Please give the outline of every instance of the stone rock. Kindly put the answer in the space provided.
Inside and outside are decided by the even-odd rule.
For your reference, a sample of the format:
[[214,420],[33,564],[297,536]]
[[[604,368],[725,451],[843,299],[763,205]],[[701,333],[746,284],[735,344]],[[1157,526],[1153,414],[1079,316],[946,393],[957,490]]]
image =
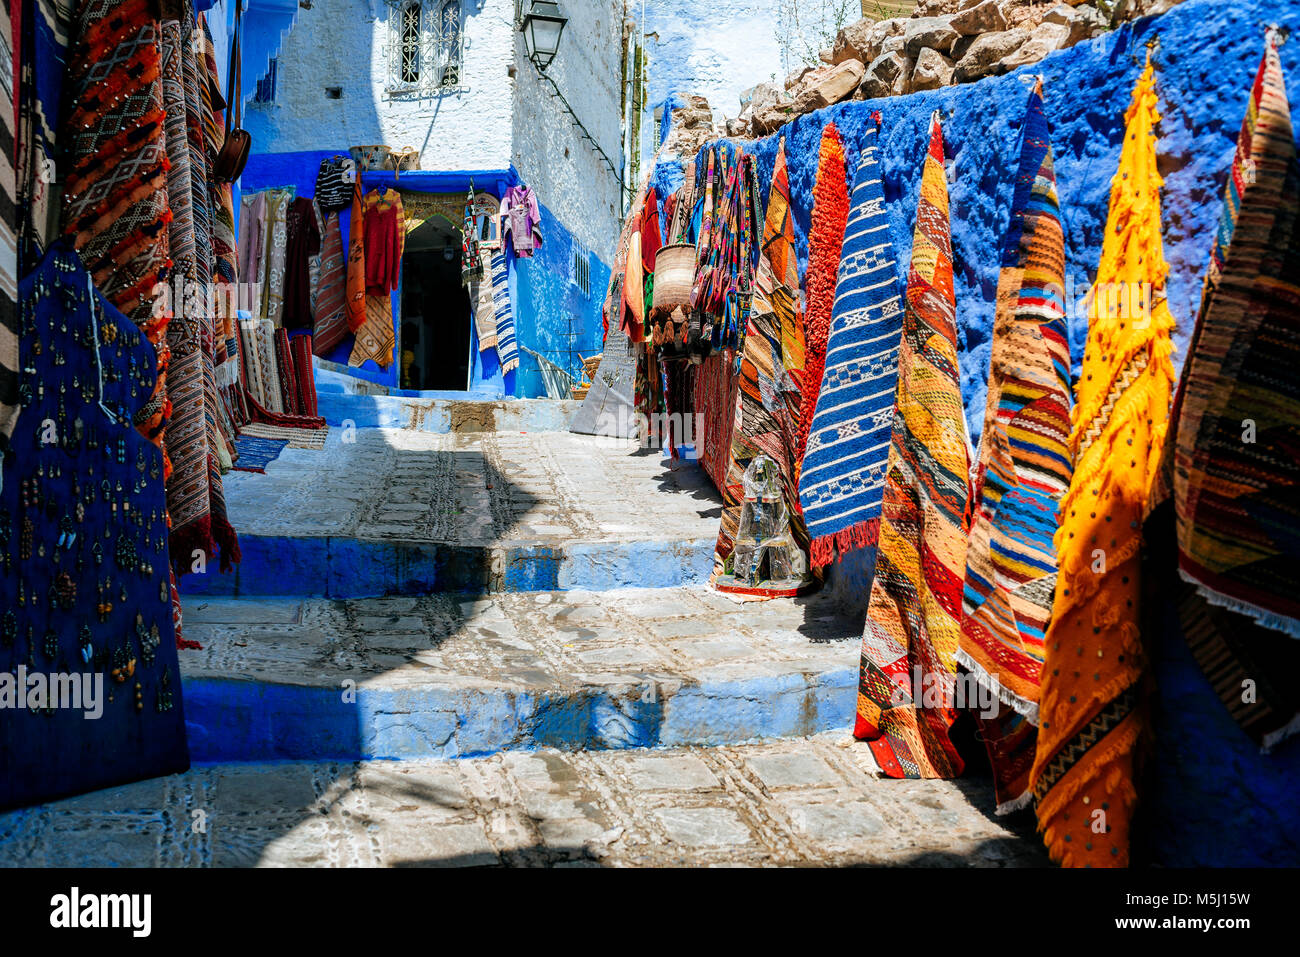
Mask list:
[[969,82],[990,75],[998,75],[1008,70],[1003,64],[1004,59],[1012,54],[1030,39],[1030,32],[1021,27],[999,33],[985,34],[977,38],[957,64],[954,73],[953,80],[958,83]]
[[910,92],[935,89],[948,85],[952,82],[954,67],[953,61],[933,49],[922,49],[919,54],[912,74]]
[[790,91],[800,83],[808,74],[814,70],[813,65],[803,65],[792,71],[786,78],[783,85],[786,91]]
[[1061,3],[1051,9],[1044,15],[1043,22],[1060,24],[1070,28],[1069,46],[1107,31],[1108,26],[1106,18],[1096,7],[1086,4],[1072,6],[1067,3]]
[[1068,46],[1071,33],[1070,27],[1057,23],[1043,22],[1034,31],[1028,40],[1003,60],[1003,65],[1007,71],[1021,66],[1038,62],[1050,53]]
[[900,52],[896,51],[883,54],[875,59],[866,69],[859,90],[864,99],[869,99],[899,95],[906,93],[914,62]]
[[903,36],[899,35],[885,38],[881,45],[878,55],[886,53],[895,52],[901,53],[905,55],[905,50],[906,42]]
[[750,119],[750,125],[752,132],[756,135],[765,135],[774,131],[795,117],[791,103],[785,102],[777,102],[763,107],[754,111]]
[[979,37],[974,36],[963,36],[956,39],[948,52],[948,56],[955,61],[960,61]]
[[855,59],[865,63],[871,62],[878,53],[883,34],[878,40],[874,31],[877,21],[864,17],[844,27],[837,33],[832,52],[832,64],[838,64],[848,59]]
[[795,112],[801,114],[821,109],[846,98],[858,87],[865,71],[864,63],[855,59],[850,59],[830,68],[811,83],[807,85],[796,95],[793,107]]
[[770,103],[776,102],[783,98],[784,91],[780,89],[772,82],[761,82],[749,90],[749,101],[742,115],[746,112],[751,114],[756,110]]
[[921,17],[908,21],[903,35],[905,40],[905,53],[914,59],[921,49],[928,48],[942,50],[948,50],[959,35],[952,27],[950,15],[949,16]]
[[820,50],[818,55],[821,62],[828,64],[833,64],[833,51],[828,49]]
[[958,13],[951,19],[951,27],[963,36],[976,36],[984,33],[1005,31],[1009,25],[998,0],[981,0]]

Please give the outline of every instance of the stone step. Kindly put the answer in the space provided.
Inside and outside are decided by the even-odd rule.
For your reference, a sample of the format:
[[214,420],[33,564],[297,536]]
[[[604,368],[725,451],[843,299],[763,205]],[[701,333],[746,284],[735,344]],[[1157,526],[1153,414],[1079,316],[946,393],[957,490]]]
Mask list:
[[850,866],[1044,866],[1048,863],[1029,814],[994,817],[992,784],[986,779],[907,781],[880,778],[866,745],[850,745],[843,731],[809,738],[714,748],[574,753],[545,748],[458,761],[285,762],[270,764],[220,764],[0,815],[0,867],[499,866]]
[[263,474],[234,471],[223,477],[228,517],[240,536],[242,559],[231,574],[203,564],[181,578],[181,593],[191,596],[273,595],[342,598],[446,592],[478,594],[510,591],[668,587],[703,582],[710,573],[720,514],[720,497],[695,462],[666,460],[658,450],[643,450],[619,440],[552,432],[435,433],[402,429],[334,429],[323,450],[286,448]]
[[195,761],[323,760],[449,758],[547,746],[570,750],[725,744],[850,728],[856,700],[861,622],[840,615],[829,593],[798,600],[737,604],[701,587],[681,588],[518,593],[462,599],[449,595],[332,601],[317,599],[190,599],[185,608],[184,633],[204,648],[180,651],[189,744]]

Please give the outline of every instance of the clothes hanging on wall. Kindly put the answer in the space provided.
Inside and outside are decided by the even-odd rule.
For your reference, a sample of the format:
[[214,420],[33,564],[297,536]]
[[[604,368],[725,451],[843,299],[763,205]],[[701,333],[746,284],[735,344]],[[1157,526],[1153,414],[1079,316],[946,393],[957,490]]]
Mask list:
[[530,258],[542,244],[542,235],[540,229],[541,220],[539,206],[534,191],[526,185],[516,185],[508,188],[502,205],[506,216],[507,231],[515,255],[520,258]]
[[311,259],[321,253],[321,237],[317,224],[317,217],[313,200],[298,196],[290,205],[287,214],[287,246],[285,256],[285,281],[283,328],[313,330]]

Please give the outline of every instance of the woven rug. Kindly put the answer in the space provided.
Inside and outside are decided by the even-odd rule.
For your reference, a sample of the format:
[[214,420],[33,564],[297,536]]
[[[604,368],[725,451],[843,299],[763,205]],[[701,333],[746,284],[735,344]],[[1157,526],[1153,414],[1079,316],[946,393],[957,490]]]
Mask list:
[[250,422],[241,429],[241,438],[245,436],[267,439],[276,439],[285,440],[289,448],[316,449],[324,449],[329,432],[328,426],[324,425],[318,428],[304,428],[274,425],[261,422]]
[[842,138],[833,121],[824,127],[820,144],[817,173],[813,191],[813,204],[809,234],[808,265],[804,279],[805,301],[805,369],[802,380],[801,416],[796,447],[796,478],[800,474],[825,367],[827,346],[834,306],[838,273],[849,208],[846,160]]
[[791,408],[798,408],[798,385],[787,371],[783,348],[783,334],[795,316],[797,286],[776,288],[775,271],[770,256],[775,255],[781,264],[783,278],[789,278],[786,269],[794,261],[793,234],[788,198],[788,180],[783,138],[779,145],[763,234],[763,248],[755,282],[756,288],[742,351],[736,387],[738,398],[732,432],[730,457],[723,489],[723,509],[715,553],[715,573],[721,572],[733,549],[742,509],[744,472],[756,455],[765,454],[777,463],[783,481],[787,509],[794,541],[807,552],[807,533],[799,512],[794,467],[794,444],[797,419],[791,417]]
[[823,374],[799,479],[799,493],[811,540],[812,563],[817,566],[829,565],[835,553],[876,544],[889,449],[898,372],[898,352],[902,326],[903,296],[890,234],[877,141],[878,127],[867,129],[856,174],[837,281]]
[[937,112],[932,118],[919,199],[899,357],[899,376],[876,563],[864,634],[855,736],[869,741],[878,765],[891,777],[948,778],[960,774],[964,765],[948,735],[957,713],[954,698],[962,580],[965,568],[966,531],[963,520],[968,502],[969,448],[960,389],[948,197],[941,126]]
[[277,373],[280,381],[284,412],[290,415],[302,415],[300,404],[301,397],[297,379],[295,365],[290,351],[287,329],[277,328],[274,335],[275,360]]
[[997,696],[1001,710],[1019,714],[1025,721],[1006,715],[979,719],[994,771],[998,813],[1005,813],[1030,804],[1029,775],[1033,760],[1044,637],[1051,617],[1056,576],[1057,511],[1072,471],[1068,445],[1071,400],[1069,343],[1064,303],[1064,244],[1048,125],[1040,87],[1031,92],[1021,133],[1020,158],[998,285],[991,353],[989,388],[976,473],[972,527],[967,551],[961,643],[956,660]]
[[1183,387],[1175,456],[1175,489],[1180,571],[1210,603],[1244,614],[1264,626],[1300,639],[1300,499],[1300,393],[1294,372],[1300,364],[1300,284],[1295,143],[1283,75],[1274,38],[1270,37],[1257,75],[1225,197],[1225,209]]
[[135,412],[135,423],[140,432],[160,447],[168,416],[166,314],[155,316],[152,294],[169,260],[167,176],[158,25],[153,19],[150,0],[84,0],[72,21],[64,88],[68,106],[60,144],[65,164],[61,230],[72,238],[99,290],[141,329],[157,351],[158,370],[152,397]]
[[491,283],[496,325],[496,346],[503,374],[518,367],[519,362],[514,319],[509,290],[507,262],[505,250],[494,253],[491,262]]
[[237,437],[236,444],[238,455],[232,470],[259,473],[264,473],[267,465],[276,459],[288,444],[288,439],[265,438],[245,433]]
[[[698,415],[702,434],[695,435],[696,443],[695,453],[701,466],[719,491],[724,492],[731,450],[739,383],[739,377],[733,374],[731,360],[721,352],[708,357],[695,367],[693,411]],[[666,411],[684,413],[685,403],[675,408],[670,401]]]
[[340,215],[336,213],[329,216],[323,233],[319,285],[313,341],[316,356],[325,357],[350,334],[347,321],[346,296],[346,266],[343,249]]
[[379,368],[386,369],[392,362],[396,342],[393,324],[391,296],[386,294],[379,296],[365,295],[366,320],[356,333],[348,365],[354,367],[360,366],[367,360],[373,360]]
[[482,275],[476,275],[471,281],[469,288],[469,297],[473,314],[474,326],[480,352],[496,348],[497,342],[496,314],[493,296],[493,284],[491,278],[491,251],[483,250],[480,254],[483,261]]
[[[1060,507],[1061,523],[1057,536],[1059,571],[1052,620],[1047,633],[1040,694],[1038,743],[1031,781],[1039,824],[1052,859],[1067,866],[1127,866],[1130,822],[1136,801],[1134,757],[1144,722],[1139,705],[1144,656],[1139,623],[1141,611],[1141,529],[1152,481],[1160,464],[1172,393],[1172,319],[1163,292],[1168,267],[1163,257],[1155,129],[1158,118],[1154,71],[1148,59],[1128,109],[1118,172],[1114,177],[1070,439],[1073,475]],[[1106,293],[1128,283],[1150,283],[1150,299],[1138,305]],[[1105,831],[1093,828],[1098,809],[1105,814]]]
[[297,406],[300,415],[316,417],[318,413],[313,361],[313,343],[311,334],[300,334],[289,338],[289,352],[293,365],[294,376],[297,387]]

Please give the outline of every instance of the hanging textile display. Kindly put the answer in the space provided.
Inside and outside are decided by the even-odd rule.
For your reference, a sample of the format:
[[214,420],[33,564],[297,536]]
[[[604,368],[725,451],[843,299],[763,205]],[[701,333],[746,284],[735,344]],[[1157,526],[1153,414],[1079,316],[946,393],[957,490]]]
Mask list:
[[505,250],[499,250],[491,256],[491,285],[495,316],[496,338],[496,348],[499,356],[502,372],[507,373],[517,368],[519,363],[513,315],[509,291],[507,261]]
[[262,290],[263,306],[261,315],[270,320],[274,327],[282,326],[284,313],[285,274],[288,231],[288,210],[295,197],[289,190],[266,190],[265,272]]
[[540,209],[534,191],[526,185],[517,185],[508,188],[503,203],[509,241],[517,258],[530,258],[542,244]]
[[396,342],[393,324],[391,294],[399,286],[401,263],[405,242],[405,233],[402,201],[397,191],[389,189],[381,193],[374,189],[365,196],[361,232],[364,236],[365,305],[366,313],[365,322],[357,332],[348,364],[354,367],[369,359],[385,370],[392,363]]
[[296,404],[300,415],[310,417],[318,417],[318,410],[312,358],[313,348],[312,336],[308,334],[298,334],[289,339],[289,350],[292,360],[294,376],[298,389]]
[[313,317],[311,302],[310,259],[321,253],[321,236],[318,228],[313,200],[297,196],[289,206],[287,214],[287,247],[285,257],[283,327],[287,329],[313,329]]
[[171,354],[167,386],[172,412],[166,435],[166,447],[172,470],[166,482],[172,561],[178,576],[191,569],[195,552],[210,558],[219,557],[223,572],[239,557],[236,535],[226,516],[216,449],[215,383],[210,352],[212,316],[192,313],[190,290],[207,288],[212,276],[209,220],[205,212],[207,197],[207,166],[203,143],[194,144],[193,136],[202,136],[198,90],[188,91],[198,72],[184,61],[193,58],[193,41],[176,20],[161,23],[161,72],[168,160],[168,195],[172,213],[169,242],[177,288],[186,287],[172,304],[173,316],[167,325],[167,342]]
[[[797,323],[797,273],[791,277],[789,270],[795,265],[793,230],[789,209],[784,139],[780,140],[766,217],[748,331],[744,338],[737,387],[738,398],[732,432],[730,461],[723,491],[722,517],[715,552],[715,586],[723,587],[739,527],[745,496],[744,477],[756,456],[765,455],[779,474],[790,536],[802,556],[795,563],[801,577],[807,568],[807,534],[797,507],[798,498],[793,457],[798,403],[798,384],[787,368],[782,339],[792,322]],[[773,261],[780,264],[779,278]],[[802,328],[797,342],[802,345]]]
[[806,294],[805,334],[806,347],[800,424],[796,449],[796,478],[800,474],[824,373],[829,333],[835,300],[837,279],[849,209],[846,163],[842,137],[832,121],[824,128],[819,149],[818,169],[813,191],[808,264],[804,286]]
[[[1163,254],[1155,128],[1158,119],[1154,72],[1149,56],[1125,116],[1126,126],[1118,173],[1112,181],[1109,213],[1090,311],[1088,334],[1070,438],[1074,474],[1060,508],[1061,524],[1055,538],[1060,568],[1042,672],[1037,749],[1031,779],[1039,825],[1052,859],[1067,866],[1127,866],[1130,820],[1136,802],[1134,757],[1144,723],[1139,688],[1145,658],[1139,630],[1141,525],[1165,440],[1173,382],[1171,333],[1174,326],[1164,294],[1167,267]],[[1126,297],[1109,293],[1120,289],[1131,291]]]
[[365,324],[367,316],[366,287],[366,269],[364,243],[364,227],[365,205],[361,187],[361,178],[359,174],[354,184],[353,198],[350,211],[345,280],[347,322],[349,331],[355,333]]
[[70,105],[60,144],[66,163],[61,230],[71,237],[100,291],[138,325],[155,347],[159,364],[154,396],[137,411],[136,426],[158,445],[170,413],[167,388],[166,311],[154,309],[153,291],[163,277],[169,260],[168,228],[172,217],[168,202],[159,30],[148,0],[82,0],[72,25],[64,90]]
[[274,348],[284,410],[286,414],[296,416],[301,414],[300,396],[295,366],[290,351],[287,331],[282,328],[275,329]]
[[[1278,515],[1293,528],[1298,514],[1285,500],[1297,483],[1293,454],[1297,399],[1290,383],[1300,299],[1295,285],[1300,250],[1295,139],[1275,35],[1270,33],[1250,93],[1225,189],[1223,209],[1207,273],[1201,307],[1171,420],[1177,436],[1166,443],[1159,493],[1165,507],[1154,509],[1144,528],[1145,542],[1177,571],[1155,582],[1149,590],[1154,601],[1174,603],[1187,645],[1231,716],[1265,753],[1300,730],[1300,689],[1290,677],[1300,671],[1300,647],[1285,611],[1298,586],[1286,577],[1297,558],[1276,534]],[[1264,615],[1277,614],[1266,626]]]
[[[491,280],[490,258],[487,267],[481,267],[484,276],[471,282],[469,290],[469,297],[473,315],[474,326],[479,350],[495,349],[497,344],[496,311],[493,296],[493,284]],[[488,258],[491,254],[485,251],[482,255]]]
[[798,480],[799,494],[811,541],[811,564],[819,567],[829,565],[834,555],[877,543],[881,500],[889,454],[903,309],[903,296],[889,229],[878,144],[878,125],[867,129],[855,178],[824,358],[823,374]]
[[1300,360],[1300,274],[1296,270],[1295,166],[1296,148],[1275,35],[1270,35],[1252,94],[1252,104],[1239,143],[1196,336],[1183,386],[1174,471],[1180,572],[1210,604],[1241,613],[1262,625],[1300,639],[1300,545],[1292,531],[1300,521],[1300,504],[1294,491],[1300,483],[1300,462],[1295,443],[1300,413],[1300,394],[1291,383]]
[[864,632],[855,737],[868,740],[878,765],[891,777],[955,777],[965,767],[948,733],[957,716],[954,697],[962,584],[965,560],[970,453],[960,387],[951,240],[942,130],[937,112],[932,118],[920,190],[899,357],[899,376],[876,563]]
[[238,242],[237,246],[238,262],[237,273],[251,289],[251,312],[256,318],[264,315],[264,290],[267,279],[266,274],[267,253],[265,246],[266,241],[267,191],[241,194]]
[[17,118],[17,140],[15,168],[18,246],[26,272],[38,260],[54,237],[59,235],[60,210],[54,194],[54,177],[47,174],[56,169],[55,158],[61,146],[59,125],[66,105],[63,97],[68,43],[73,30],[75,0],[22,0],[11,4],[14,45],[10,48],[21,63],[16,77]]
[[320,275],[314,327],[313,347],[317,356],[324,358],[349,335],[346,302],[346,265],[344,256],[340,215],[334,212],[326,222],[321,243]]
[[1050,140],[1040,84],[1031,91],[1021,134],[1020,158],[997,290],[987,403],[975,479],[970,540],[967,548],[961,643],[956,657],[1000,702],[997,715],[978,717],[994,774],[998,813],[1007,813],[1030,803],[1029,774],[1033,762],[1044,638],[1051,617],[1056,576],[1055,534],[1060,500],[1070,483],[1070,361],[1064,287],[1065,251]]
[[[0,728],[0,808],[31,804],[148,777],[184,771],[189,765],[168,571],[162,454],[131,427],[133,413],[154,394],[155,352],[130,320],[99,294],[69,239],[56,241],[20,283],[20,350],[25,411],[13,436],[15,451],[0,494],[0,673],[18,676],[22,703],[15,705],[12,682]],[[89,679],[99,685],[68,702],[53,702],[56,675],[65,693],[68,680]],[[55,442],[48,441],[47,422],[54,423]]]

